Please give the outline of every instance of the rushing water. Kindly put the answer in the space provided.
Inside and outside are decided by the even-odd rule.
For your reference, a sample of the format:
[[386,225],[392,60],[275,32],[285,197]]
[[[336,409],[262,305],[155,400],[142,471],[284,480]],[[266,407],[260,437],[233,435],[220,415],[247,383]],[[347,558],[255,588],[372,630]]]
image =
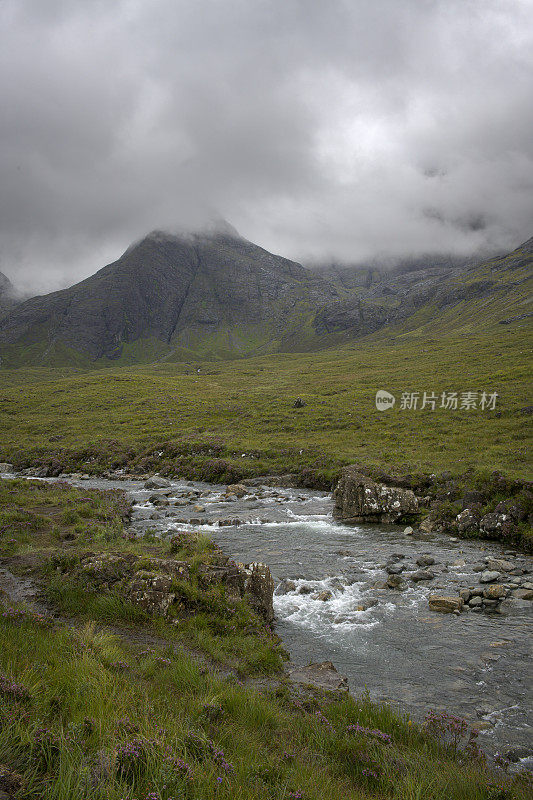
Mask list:
[[[331,660],[348,679],[352,693],[367,691],[374,699],[388,699],[420,720],[429,709],[448,710],[482,727],[481,737],[489,747],[530,746],[531,723],[530,638],[531,613],[523,608],[510,615],[467,612],[457,616],[429,611],[427,597],[432,591],[455,594],[462,587],[479,586],[479,574],[472,570],[486,555],[501,557],[504,549],[496,544],[452,540],[450,536],[407,537],[399,526],[346,526],[333,520],[331,497],[321,492],[275,488],[250,489],[250,495],[227,503],[223,487],[180,481],[173,482],[169,507],[156,507],[147,500],[153,493],[137,481],[72,480],[76,485],[123,489],[130,493],[135,504],[132,526],[141,533],[151,529],[161,535],[171,535],[176,530],[192,529],[205,531],[236,561],[262,561],[268,564],[278,585],[275,596],[276,628],[295,664]],[[416,558],[427,553],[435,559],[436,579],[424,585],[410,583],[407,592],[374,588],[374,583],[386,580],[385,565],[393,554],[404,556],[405,571],[416,570]],[[519,554],[507,556],[525,570],[532,567],[531,559]],[[242,524],[218,527],[218,521],[238,518]],[[315,596],[328,589],[331,599],[322,602]],[[291,579],[295,587],[284,590],[284,579]],[[369,600],[377,602],[366,610],[357,610]],[[204,524],[189,524],[190,518],[199,518]]]

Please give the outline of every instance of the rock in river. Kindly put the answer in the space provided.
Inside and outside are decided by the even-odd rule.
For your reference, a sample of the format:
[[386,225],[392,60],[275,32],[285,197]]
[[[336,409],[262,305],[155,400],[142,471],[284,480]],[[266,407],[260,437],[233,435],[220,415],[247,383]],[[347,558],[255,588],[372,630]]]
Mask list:
[[481,583],[490,583],[499,580],[500,576],[499,572],[488,570],[484,570],[481,574],[479,579]]
[[456,611],[461,611],[463,606],[463,598],[456,596],[446,596],[433,594],[429,596],[429,606],[431,610],[444,613],[452,613]]
[[171,483],[167,479],[163,478],[156,474],[147,480],[144,486],[145,489],[160,489],[167,488],[171,487]]
[[393,523],[407,515],[416,515],[418,511],[418,500],[412,491],[395,487],[390,487],[376,482],[360,473],[354,466],[342,469],[341,477],[334,492],[334,516],[348,523],[369,522]]

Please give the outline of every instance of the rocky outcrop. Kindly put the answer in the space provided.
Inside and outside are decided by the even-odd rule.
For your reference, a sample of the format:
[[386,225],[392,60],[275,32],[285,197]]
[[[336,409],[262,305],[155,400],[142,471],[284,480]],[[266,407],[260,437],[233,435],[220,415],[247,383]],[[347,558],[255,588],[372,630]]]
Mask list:
[[378,483],[359,472],[356,467],[345,467],[342,472],[341,477],[334,492],[334,516],[347,523],[392,523],[411,518],[417,515],[419,507],[417,498],[411,490],[388,486]]
[[[191,576],[190,563],[170,558],[152,558],[140,557],[133,554],[111,553],[85,554],[85,556],[72,569],[77,579],[95,591],[114,591],[130,602],[152,615],[168,616],[173,607],[178,611],[187,610],[188,593],[182,591],[183,582],[187,582]],[[220,553],[219,563],[201,563],[195,571],[199,588],[206,591],[216,586],[222,586],[227,600],[230,604],[245,597],[253,609],[269,623],[274,620],[273,601],[274,583],[269,569],[266,565],[257,563],[236,565]],[[52,565],[60,569],[64,568],[64,562],[57,560],[57,565],[53,560]]]

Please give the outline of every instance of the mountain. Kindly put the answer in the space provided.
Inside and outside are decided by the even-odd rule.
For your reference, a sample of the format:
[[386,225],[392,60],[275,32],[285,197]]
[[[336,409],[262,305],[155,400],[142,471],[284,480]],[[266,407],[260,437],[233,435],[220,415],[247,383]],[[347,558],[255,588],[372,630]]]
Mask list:
[[0,319],[0,360],[4,367],[25,365],[75,365],[83,367],[168,360],[183,361],[242,357],[277,352],[310,351],[366,336],[445,335],[456,332],[467,336],[476,325],[497,330],[500,324],[523,324],[529,318],[533,259],[533,238],[509,254],[478,263],[435,256],[383,267],[331,267],[313,270],[269,252],[242,238],[228,225],[197,233],[176,235],[156,230],[126,250],[122,257],[73,287],[19,303]]
[[222,358],[270,352],[297,347],[313,334],[311,323],[316,307],[335,298],[338,294],[326,281],[293,261],[274,255],[242,238],[231,228],[218,226],[213,231],[175,235],[156,230],[131,247],[116,261],[73,287],[25,301],[0,321],[0,352],[4,365],[27,363],[104,363],[119,360],[123,363],[161,359]]
[[531,286],[533,267],[533,237],[509,254],[502,255],[483,261],[472,259],[458,260],[450,257],[436,256],[401,261],[384,270],[376,267],[347,267],[331,266],[318,269],[318,275],[332,283],[340,296],[338,300],[326,304],[318,311],[314,321],[315,331],[341,341],[373,333],[383,329],[393,332],[431,328],[433,333],[445,333],[470,327],[475,318],[486,327],[530,317]]
[[16,304],[15,291],[13,286],[9,279],[4,274],[0,272],[0,317],[1,317]]

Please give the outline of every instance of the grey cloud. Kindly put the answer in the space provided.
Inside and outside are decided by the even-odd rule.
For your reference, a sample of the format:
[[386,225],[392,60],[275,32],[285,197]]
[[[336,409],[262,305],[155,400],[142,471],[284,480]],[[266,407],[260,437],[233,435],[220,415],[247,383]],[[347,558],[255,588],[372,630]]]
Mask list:
[[425,253],[431,249],[466,253],[514,246],[530,236],[533,217],[533,108],[531,103],[533,11],[530,0],[372,0],[284,0],[124,0],[112,3],[95,0],[4,0],[0,4],[0,102],[4,112],[0,129],[0,269],[23,289],[40,291],[73,282],[120,255],[130,242],[154,227],[195,227],[216,213],[228,219],[247,237],[272,250],[305,261],[327,258],[356,261],[378,255]]

